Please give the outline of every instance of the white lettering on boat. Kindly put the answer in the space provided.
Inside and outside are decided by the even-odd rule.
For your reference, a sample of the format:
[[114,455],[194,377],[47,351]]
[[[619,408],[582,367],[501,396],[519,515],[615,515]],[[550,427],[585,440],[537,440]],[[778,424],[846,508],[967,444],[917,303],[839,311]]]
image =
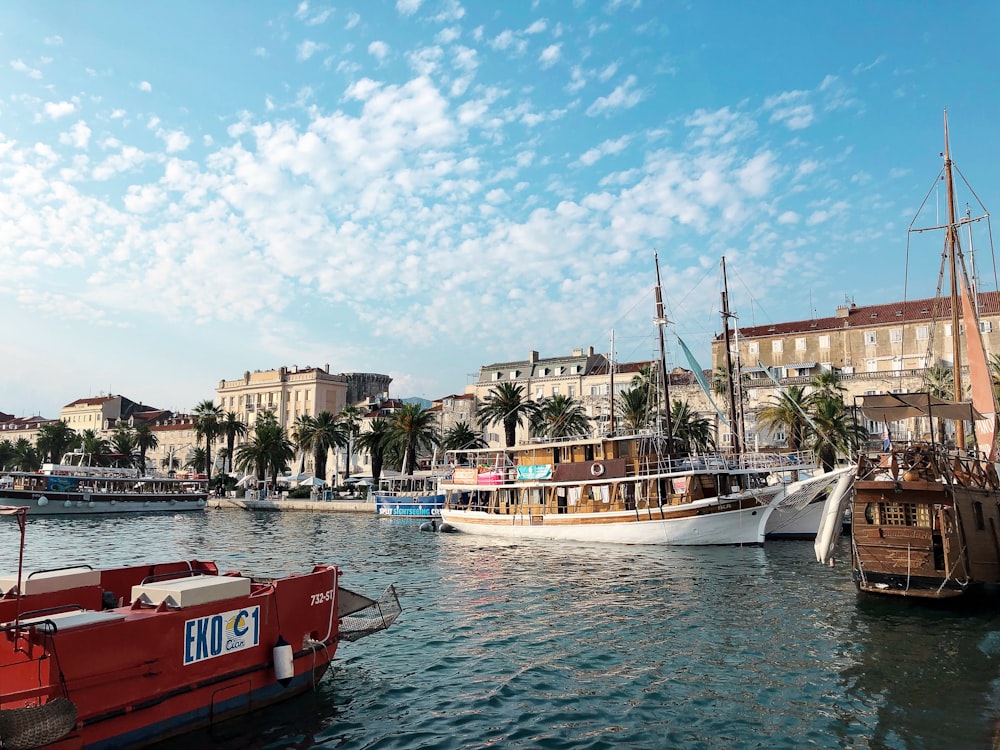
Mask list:
[[260,637],[259,606],[219,613],[185,621],[184,631],[184,653],[183,664],[188,665],[233,652],[247,649],[258,645]]

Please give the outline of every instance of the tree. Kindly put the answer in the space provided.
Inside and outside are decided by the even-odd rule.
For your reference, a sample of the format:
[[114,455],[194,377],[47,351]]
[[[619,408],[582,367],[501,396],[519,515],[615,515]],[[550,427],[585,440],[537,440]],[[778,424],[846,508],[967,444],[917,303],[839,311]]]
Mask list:
[[363,450],[367,451],[370,457],[374,484],[378,484],[382,469],[387,444],[389,440],[390,430],[390,424],[386,419],[376,418],[369,423],[367,432],[360,433],[358,440],[358,446]]
[[0,470],[12,468],[16,455],[16,451],[13,443],[9,439],[0,440]]
[[460,421],[449,428],[442,434],[441,447],[445,451],[468,450],[486,447],[486,443],[478,433],[466,422]]
[[[956,400],[962,398],[955,393],[955,381],[953,369],[945,364],[937,363],[923,372],[922,377],[925,389],[932,396],[949,400]],[[938,434],[942,440],[946,437],[946,420],[941,417],[938,421]]]
[[108,441],[97,434],[96,430],[90,429],[86,429],[80,435],[80,446],[83,454],[90,457],[91,462],[95,465],[107,465],[108,461],[108,456],[112,451],[111,447]]
[[36,444],[37,450],[43,461],[47,460],[52,463],[59,463],[66,452],[78,445],[78,436],[63,420],[57,420],[42,425],[39,429]]
[[208,455],[205,449],[201,447],[195,447],[189,452],[185,466],[196,473],[206,473],[206,468],[208,464]]
[[783,431],[786,436],[786,446],[792,451],[801,450],[805,443],[807,434],[808,422],[804,415],[809,405],[808,398],[803,388],[798,386],[792,386],[775,396],[771,396],[771,404],[763,407],[758,414],[757,420],[759,425],[773,432]]
[[205,448],[207,472],[210,480],[212,467],[211,452],[211,444],[220,433],[220,422],[222,418],[222,407],[214,405],[212,399],[206,399],[197,404],[193,411],[195,432],[197,437],[205,439]]
[[25,472],[38,470],[43,462],[43,458],[34,445],[28,440],[22,437],[15,441],[14,446],[13,468]]
[[236,453],[236,468],[247,473],[252,471],[259,481],[268,476],[272,484],[276,484],[278,474],[284,471],[295,455],[295,447],[271,412],[264,412],[258,416],[252,438],[238,447]]
[[412,474],[416,466],[418,453],[422,449],[431,449],[437,442],[434,413],[418,404],[407,403],[394,414],[389,431],[389,445],[394,447],[402,453],[401,472],[405,475]]
[[116,425],[111,437],[111,446],[114,452],[120,456],[118,460],[119,465],[133,466],[137,455],[137,440],[133,429],[123,422]]
[[526,398],[523,386],[505,382],[492,389],[477,410],[476,416],[482,425],[503,424],[506,447],[512,447],[516,439],[516,428],[526,423],[530,424],[531,418],[538,409],[538,405]]
[[241,439],[245,438],[248,433],[248,425],[240,419],[237,413],[230,411],[225,413],[219,424],[221,430],[221,434],[225,435],[226,440],[227,456],[226,467],[227,473],[231,472],[233,467],[232,462],[236,440],[237,436]]
[[624,423],[625,428],[631,432],[638,432],[651,426],[652,418],[656,410],[654,402],[651,407],[649,392],[640,386],[633,386],[632,388],[622,391],[616,401],[616,407],[617,415]]
[[842,398],[825,396],[817,392],[809,401],[810,415],[813,423],[808,432],[808,445],[823,465],[824,471],[830,471],[836,466],[837,451],[850,454],[868,437],[867,431],[855,418],[846,407]]
[[316,477],[325,480],[327,473],[327,460],[329,451],[347,445],[347,433],[345,428],[334,415],[327,411],[323,411],[314,417],[307,415],[301,415],[297,419],[293,428],[293,439],[303,451],[313,452]]
[[672,402],[671,419],[673,431],[673,439],[676,445],[682,445],[689,452],[707,451],[714,450],[715,444],[710,421],[694,412],[686,401],[675,400]]
[[586,435],[590,430],[590,422],[583,408],[570,397],[560,394],[543,400],[531,416],[530,421],[532,435],[548,438],[564,437],[579,435]]
[[135,426],[135,438],[136,446],[139,452],[139,466],[140,470],[144,475],[146,472],[146,456],[148,451],[156,448],[159,444],[158,436],[152,430],[150,425],[146,422],[141,422]]

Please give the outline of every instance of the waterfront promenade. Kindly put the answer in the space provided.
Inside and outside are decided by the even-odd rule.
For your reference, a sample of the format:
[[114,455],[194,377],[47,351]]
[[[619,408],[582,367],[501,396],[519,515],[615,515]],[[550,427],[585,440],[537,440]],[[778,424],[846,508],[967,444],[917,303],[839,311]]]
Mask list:
[[316,501],[304,499],[295,499],[279,498],[260,500],[250,500],[243,498],[208,498],[207,507],[217,509],[279,511],[343,512],[375,514],[375,502],[362,500],[348,500]]

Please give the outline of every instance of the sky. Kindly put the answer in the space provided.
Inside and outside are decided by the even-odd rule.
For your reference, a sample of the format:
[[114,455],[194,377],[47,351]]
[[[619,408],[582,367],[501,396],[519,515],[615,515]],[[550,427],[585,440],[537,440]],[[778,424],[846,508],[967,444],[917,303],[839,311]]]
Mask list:
[[42,1],[0,4],[0,307],[5,355],[0,366],[0,412],[51,417],[75,399],[111,393],[182,413],[246,371],[296,365],[391,375],[391,396],[437,398],[462,391],[484,364],[559,355],[590,345],[622,362],[658,357],[653,289],[657,253],[667,314],[668,362],[685,368],[677,337],[709,368],[711,338],[720,331],[721,258],[726,258],[730,306],[742,326],[824,317],[849,300],[861,305],[933,296],[941,244],[908,258],[907,230],[927,195],[938,211],[944,111],[948,112],[952,157],[986,209],[1000,207],[999,3],[845,2],[586,0],[263,2]]

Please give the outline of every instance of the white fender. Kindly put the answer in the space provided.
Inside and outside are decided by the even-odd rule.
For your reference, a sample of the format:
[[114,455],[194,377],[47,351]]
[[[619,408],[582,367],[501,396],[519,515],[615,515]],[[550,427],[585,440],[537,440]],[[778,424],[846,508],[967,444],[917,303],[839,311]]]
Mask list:
[[825,563],[830,559],[843,522],[843,515],[849,496],[849,491],[854,481],[854,471],[844,472],[840,478],[834,490],[826,499],[823,513],[814,544],[817,561]]
[[279,639],[273,649],[273,659],[276,678],[281,685],[287,685],[294,675],[294,656],[292,646],[279,635]]

